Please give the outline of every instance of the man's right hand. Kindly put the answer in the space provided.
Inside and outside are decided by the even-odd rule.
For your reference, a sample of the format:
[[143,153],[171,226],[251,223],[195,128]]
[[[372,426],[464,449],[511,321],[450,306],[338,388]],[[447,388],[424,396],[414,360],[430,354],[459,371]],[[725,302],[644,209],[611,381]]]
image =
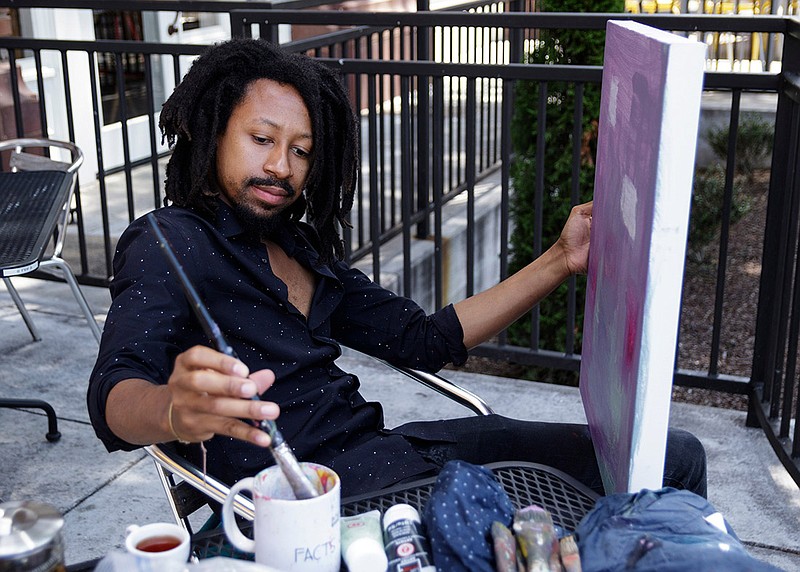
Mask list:
[[272,370],[263,370],[250,374],[247,366],[237,359],[204,346],[196,346],[178,355],[167,386],[171,396],[172,409],[171,413],[172,431],[181,440],[195,442],[207,440],[216,434],[229,436],[261,446],[269,446],[270,440],[267,433],[240,419],[262,420],[267,419],[276,420],[280,412],[278,405],[272,402],[253,400],[253,396],[261,395],[276,380]]
[[205,346],[196,346],[178,355],[167,385],[155,385],[143,379],[128,379],[116,384],[109,394],[106,406],[106,418],[110,428],[120,438],[131,443],[143,445],[178,440],[198,443],[217,435],[226,435],[264,447],[270,444],[269,435],[245,420],[277,419],[280,413],[278,405],[272,402],[253,400],[253,396],[262,394],[276,380],[272,370],[263,370],[251,373],[241,361]]

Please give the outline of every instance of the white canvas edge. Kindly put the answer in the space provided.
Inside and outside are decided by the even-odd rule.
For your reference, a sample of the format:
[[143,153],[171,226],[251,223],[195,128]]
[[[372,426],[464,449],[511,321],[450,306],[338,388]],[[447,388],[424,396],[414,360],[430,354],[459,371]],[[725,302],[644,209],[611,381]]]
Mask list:
[[656,28],[631,20],[609,20],[608,25],[618,26],[632,31],[665,45],[671,46],[677,44],[697,45],[706,49],[706,45],[689,38],[684,37],[677,34]]
[[[628,487],[630,493],[646,488],[655,489],[661,488],[671,399],[672,381],[677,342],[681,295],[699,118],[706,46],[677,36],[683,42],[668,43],[667,76],[664,85],[664,98],[657,170],[655,206],[649,256],[648,285],[642,331],[638,379],[646,379],[641,395],[637,395],[637,408],[634,423]],[[662,35],[675,36],[665,32],[652,35],[660,41]]]

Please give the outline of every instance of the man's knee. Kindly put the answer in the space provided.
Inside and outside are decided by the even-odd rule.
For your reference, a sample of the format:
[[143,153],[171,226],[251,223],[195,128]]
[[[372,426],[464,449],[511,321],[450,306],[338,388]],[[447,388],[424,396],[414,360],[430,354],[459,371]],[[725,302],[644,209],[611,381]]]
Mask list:
[[668,433],[667,452],[668,455],[673,454],[687,457],[697,462],[701,462],[705,465],[706,454],[705,449],[701,441],[692,433],[688,431],[680,429],[670,429]]
[[705,497],[707,493],[706,472],[706,454],[704,446],[697,437],[688,431],[677,429],[672,429],[668,432],[667,451],[664,475],[664,485],[689,490],[701,496]]

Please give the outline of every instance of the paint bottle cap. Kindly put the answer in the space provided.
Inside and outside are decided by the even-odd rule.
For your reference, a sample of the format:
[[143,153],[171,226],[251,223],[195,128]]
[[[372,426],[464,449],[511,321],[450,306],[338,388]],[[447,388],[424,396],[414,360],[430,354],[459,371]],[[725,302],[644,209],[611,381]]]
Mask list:
[[410,520],[417,523],[421,523],[419,512],[413,506],[406,504],[396,504],[387,509],[384,515],[383,520],[384,528],[399,520]]
[[370,538],[360,538],[353,541],[347,549],[344,555],[344,559],[350,572],[386,572],[388,565],[388,560],[383,547]]

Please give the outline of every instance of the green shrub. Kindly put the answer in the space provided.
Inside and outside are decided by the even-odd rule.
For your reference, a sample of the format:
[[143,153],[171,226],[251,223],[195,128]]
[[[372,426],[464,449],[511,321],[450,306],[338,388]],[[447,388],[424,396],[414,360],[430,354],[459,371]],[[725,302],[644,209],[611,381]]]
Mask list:
[[[698,170],[695,175],[693,189],[688,241],[688,249],[694,256],[698,256],[704,246],[714,238],[719,230],[723,212],[725,177],[725,170],[721,165],[717,164],[707,169]],[[734,223],[741,219],[748,211],[750,207],[750,202],[743,190],[742,177],[734,177],[731,204],[730,222]]]
[[[544,138],[543,173],[537,173],[536,141],[540,127],[539,102],[542,86],[539,82],[521,81],[516,84],[514,114],[511,130],[514,156],[511,173],[514,192],[510,208],[515,227],[511,237],[511,272],[519,269],[534,259],[534,237],[541,224],[542,251],[556,241],[571,208],[573,129],[577,87],[573,83],[551,82],[547,84]],[[526,54],[526,63],[538,63],[588,65],[602,65],[605,36],[605,31],[569,30],[543,30],[532,52]],[[600,108],[600,85],[586,84],[583,93],[583,114],[580,129],[581,163],[579,173],[579,202],[590,200],[593,194],[598,119]],[[567,285],[563,284],[540,304],[539,347],[550,350],[566,351],[567,303]],[[576,12],[622,12],[623,0],[566,0],[559,2],[548,1],[538,4],[541,11]],[[529,346],[531,337],[531,320],[527,316],[508,328],[510,340],[514,345]],[[578,278],[575,350],[579,354],[586,279]],[[535,191],[538,176],[544,183],[541,205],[537,204]],[[531,375],[539,379],[561,375],[554,372],[538,371]]]
[[[739,175],[740,174],[752,179],[753,174],[772,154],[774,130],[774,123],[766,120],[754,113],[743,113],[737,130],[736,153],[736,159],[734,167]],[[729,126],[709,129],[705,136],[712,150],[723,163],[727,160],[728,150]]]

